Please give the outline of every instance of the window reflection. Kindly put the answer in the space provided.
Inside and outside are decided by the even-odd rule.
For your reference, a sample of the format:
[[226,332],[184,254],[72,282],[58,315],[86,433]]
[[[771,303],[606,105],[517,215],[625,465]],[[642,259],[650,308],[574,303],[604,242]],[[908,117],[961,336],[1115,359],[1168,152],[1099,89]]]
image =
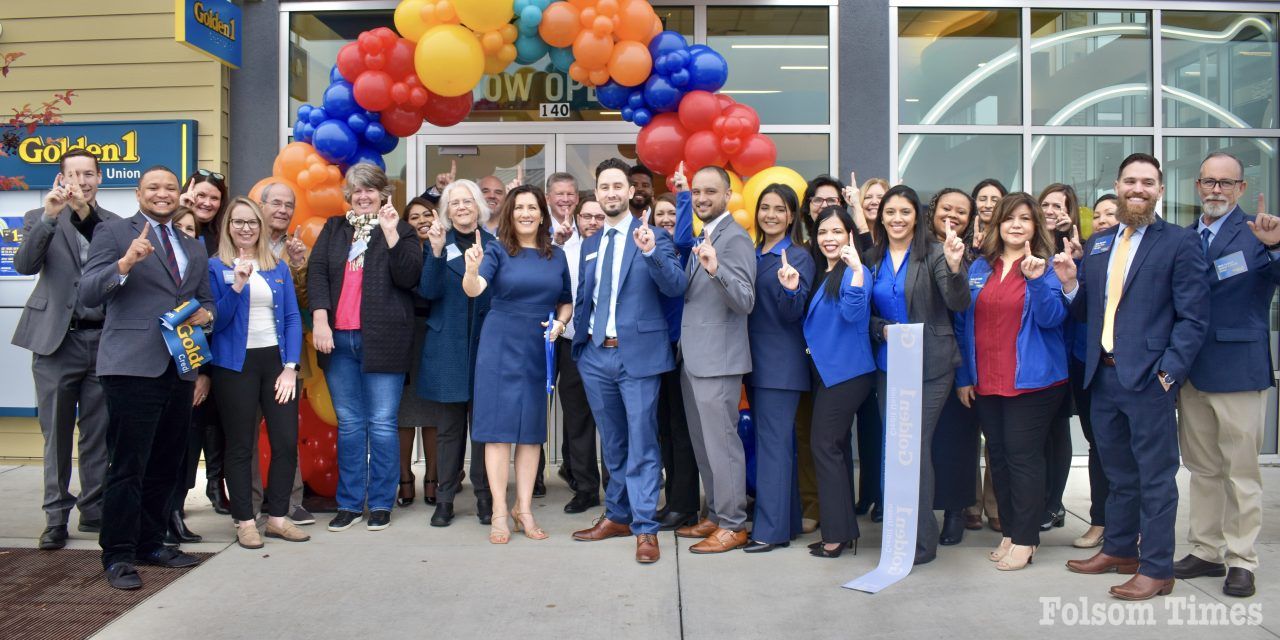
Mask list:
[[1164,126],[1169,127],[1247,127],[1270,128],[1276,126],[1277,45],[1275,14],[1247,14],[1220,12],[1167,12],[1162,13],[1162,72],[1165,96]]
[[899,119],[902,124],[958,124],[997,125],[1021,123],[1020,11],[1015,9],[992,11],[931,9],[904,9],[899,12]]
[[830,119],[829,108],[830,92],[829,9],[825,7],[707,7],[707,44],[726,58],[730,71],[729,81],[721,92],[756,109],[762,122],[773,124],[827,124]]
[[1034,136],[1032,144],[1033,189],[1037,191],[1053,183],[1065,183],[1074,188],[1083,207],[1092,204],[1101,194],[1114,192],[1114,185],[1120,162],[1131,153],[1152,153],[1152,139],[1148,136],[1099,136],[1079,135],[1055,136]]
[[[908,164],[900,164],[900,181],[914,188],[925,202],[930,200],[935,193],[945,187],[953,187],[968,191],[984,178],[996,178],[1012,190],[1021,190],[1021,151],[1022,137],[1015,135],[966,135],[931,134],[916,136],[900,136],[900,158],[909,145],[918,144],[918,150]],[[918,138],[918,142],[912,142],[911,138]]]
[[1114,126],[1150,126],[1152,122],[1151,99],[1151,48],[1149,15],[1145,12],[1113,12],[1033,10],[1031,14],[1032,29],[1031,92],[1033,125]]
[[1199,177],[1199,167],[1205,156],[1214,151],[1225,151],[1238,157],[1244,165],[1244,176],[1248,183],[1246,192],[1239,202],[1242,209],[1251,214],[1257,210],[1257,194],[1264,193],[1268,202],[1268,211],[1278,211],[1277,176],[1280,168],[1277,164],[1277,150],[1280,146],[1280,139],[1266,138],[1167,137],[1164,141],[1164,155],[1163,166],[1166,186],[1164,210],[1169,219],[1183,225],[1193,222],[1198,211],[1199,201],[1194,181]]

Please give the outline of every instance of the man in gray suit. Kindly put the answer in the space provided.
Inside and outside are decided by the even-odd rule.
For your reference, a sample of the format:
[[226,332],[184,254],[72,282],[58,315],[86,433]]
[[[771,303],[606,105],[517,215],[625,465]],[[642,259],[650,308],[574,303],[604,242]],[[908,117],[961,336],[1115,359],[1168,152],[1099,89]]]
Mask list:
[[729,175],[720,167],[708,166],[694,174],[691,189],[694,212],[703,223],[703,237],[686,269],[689,278],[681,326],[680,347],[684,357],[683,388],[687,418],[708,508],[708,517],[694,525],[676,530],[679,537],[704,538],[689,549],[694,553],[720,553],[745,546],[748,540],[746,503],[745,453],[737,429],[742,376],[752,370],[747,325],[755,295],[756,257],[752,239],[726,209],[731,193]]
[[[60,172],[44,200],[44,206],[25,213],[22,243],[14,256],[14,267],[20,274],[40,276],[15,329],[12,344],[32,351],[32,371],[38,403],[38,415],[44,442],[44,500],[46,526],[39,539],[39,549],[50,550],[64,548],[68,535],[68,519],[73,505],[79,509],[79,532],[98,533],[102,510],[102,485],[107,463],[106,439],[107,413],[101,384],[95,369],[98,345],[104,317],[101,307],[86,307],[78,302],[78,287],[96,226],[119,217],[97,205],[96,196],[101,179],[97,157],[83,149],[73,149],[61,157]],[[79,497],[70,493],[73,434],[79,413]]]
[[208,277],[208,258],[202,243],[176,231],[171,221],[179,198],[178,177],[166,167],[154,167],[142,173],[136,193],[140,211],[134,217],[102,223],[93,236],[79,298],[85,306],[103,306],[105,318],[98,354],[98,370],[105,392],[109,415],[107,434],[109,465],[105,482],[102,526],[99,540],[107,582],[116,589],[138,589],[142,583],[133,564],[138,562],[176,568],[194,566],[199,560],[163,544],[168,502],[177,482],[191,416],[196,369],[180,374],[161,334],[158,317],[195,297],[201,307],[184,323],[197,327],[212,323],[214,308]]

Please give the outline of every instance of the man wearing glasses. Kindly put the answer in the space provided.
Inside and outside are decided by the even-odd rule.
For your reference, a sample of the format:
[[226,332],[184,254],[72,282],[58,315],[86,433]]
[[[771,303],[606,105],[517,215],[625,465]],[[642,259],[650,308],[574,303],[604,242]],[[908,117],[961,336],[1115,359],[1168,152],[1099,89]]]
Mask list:
[[1184,465],[1190,470],[1190,553],[1173,565],[1175,578],[1226,577],[1222,593],[1242,598],[1255,595],[1254,574],[1259,562],[1255,544],[1261,529],[1261,486],[1258,457],[1263,437],[1266,390],[1273,384],[1268,315],[1270,303],[1280,279],[1280,225],[1275,217],[1266,214],[1264,194],[1259,194],[1257,217],[1246,214],[1237,204],[1247,187],[1240,160],[1226,152],[1213,152],[1202,162],[1196,187],[1201,203],[1201,213],[1191,227],[1199,236],[1209,269],[1210,297],[1210,329],[1179,394],[1179,436]]

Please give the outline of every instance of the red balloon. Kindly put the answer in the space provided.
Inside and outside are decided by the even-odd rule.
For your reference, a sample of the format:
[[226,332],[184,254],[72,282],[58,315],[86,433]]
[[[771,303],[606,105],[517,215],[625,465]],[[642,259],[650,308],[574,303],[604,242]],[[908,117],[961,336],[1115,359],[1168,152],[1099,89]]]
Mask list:
[[393,81],[393,77],[384,71],[368,70],[359,75],[353,85],[353,95],[359,106],[369,111],[379,111],[389,108],[393,103],[391,92]]
[[336,495],[336,491],[338,480],[338,474],[334,471],[329,471],[307,482],[307,485],[311,487],[316,494],[327,497],[332,497]]
[[733,156],[738,154],[743,147],[743,139],[736,137],[726,137],[719,140],[719,148],[726,154]]
[[722,94],[715,94],[718,101],[722,112],[727,109],[732,105],[737,104],[735,100],[729,96]]
[[637,137],[636,148],[639,159],[650,169],[661,174],[667,174],[676,169],[683,158],[686,143],[689,137],[688,131],[681,123],[679,116],[675,113],[663,113],[655,116],[649,124],[642,128]]
[[689,135],[684,147],[684,161],[687,172],[695,172],[706,166],[714,165],[724,167],[728,162],[728,156],[720,150],[716,134],[710,131],[698,131]]
[[364,63],[362,54],[356,42],[345,44],[339,51],[336,58],[336,63],[340,73],[348,82],[354,82],[366,68]]
[[732,165],[735,172],[744,177],[753,175],[763,170],[776,165],[777,155],[776,146],[767,135],[757,134],[746,139],[741,150],[736,154],[732,156]]
[[681,100],[678,108],[679,120],[685,129],[689,132],[710,130],[716,118],[721,115],[721,107],[716,95],[705,91],[693,91],[686,94]]
[[414,65],[414,59],[416,43],[405,38],[397,38],[395,45],[387,53],[387,60],[385,71],[398,81],[410,76],[417,77]]
[[402,107],[395,107],[381,112],[380,122],[388,134],[398,137],[407,137],[417,132],[421,126],[423,121],[422,114],[416,110],[406,109]]
[[760,122],[759,117],[755,109],[747,105],[739,103],[736,103],[723,110],[723,115],[727,118],[726,127],[732,126],[729,121],[735,120],[739,120],[743,128],[741,131],[737,132],[727,129],[725,131],[731,135],[746,137],[759,133]]
[[434,125],[442,127],[448,127],[457,124],[466,118],[473,106],[473,95],[470,91],[455,97],[444,97],[436,95],[428,91],[428,98],[422,112],[425,120]]

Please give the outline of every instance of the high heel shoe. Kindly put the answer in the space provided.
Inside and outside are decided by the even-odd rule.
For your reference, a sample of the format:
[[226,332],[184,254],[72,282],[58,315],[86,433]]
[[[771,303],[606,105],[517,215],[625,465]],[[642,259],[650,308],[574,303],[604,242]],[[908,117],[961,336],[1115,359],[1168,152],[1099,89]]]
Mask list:
[[424,502],[429,505],[433,505],[437,504],[437,497],[438,481],[424,481]]
[[[997,563],[996,568],[1002,571],[1012,571],[1022,569],[1033,562],[1034,555],[1038,547],[1025,545],[1013,545],[1008,553]],[[1027,550],[1025,559],[1021,557],[1023,550]]]
[[1009,552],[1013,545],[1011,537],[1003,537],[997,549],[989,553],[988,559],[994,562],[1000,562]]
[[853,548],[856,556],[856,547],[857,539],[838,544],[840,545],[834,549],[830,549],[826,548],[827,542],[820,541],[809,545],[810,555],[817,557],[828,558],[838,558],[846,548]]
[[530,528],[524,525],[521,517],[525,515],[529,515],[532,522],[532,512],[526,512],[523,513],[513,510],[511,512],[514,530],[516,532],[523,532],[526,538],[537,540],[543,540],[549,537],[545,531],[534,522],[533,527]]
[[410,472],[408,480],[401,480],[399,483],[399,494],[396,501],[397,505],[403,507],[411,505],[415,501],[414,488],[414,475]]
[[[501,530],[491,524],[489,535],[489,542],[492,544],[507,544],[510,538],[511,530]],[[493,515],[490,522],[495,522],[500,519],[505,519],[509,521],[510,519],[507,515]]]
[[1046,520],[1040,524],[1040,529],[1043,533],[1054,528],[1062,528],[1065,524],[1065,509],[1060,509],[1055,512],[1050,512],[1046,513]]

